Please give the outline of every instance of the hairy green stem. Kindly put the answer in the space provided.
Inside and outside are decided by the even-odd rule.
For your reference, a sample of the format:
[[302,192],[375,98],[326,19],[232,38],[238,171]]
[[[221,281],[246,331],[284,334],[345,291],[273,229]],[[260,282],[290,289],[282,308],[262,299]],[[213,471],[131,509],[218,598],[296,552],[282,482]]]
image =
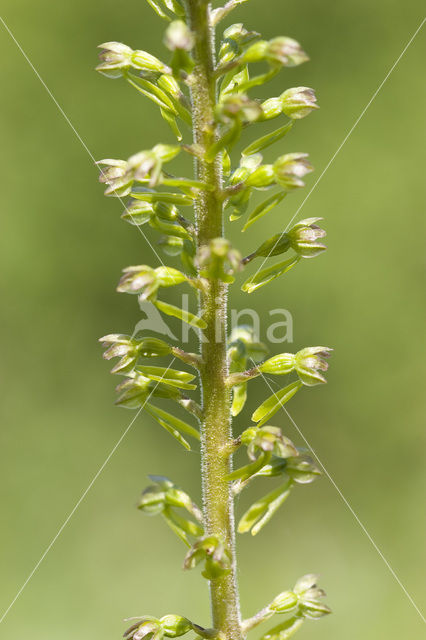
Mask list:
[[[204,512],[206,534],[223,538],[232,554],[232,567],[229,573],[210,582],[210,586],[213,626],[228,640],[238,640],[242,638],[238,590],[236,578],[235,535],[232,494],[228,476],[231,471],[231,459],[228,448],[232,437],[231,429],[230,392],[226,384],[228,373],[226,352],[227,298],[227,285],[219,280],[207,279],[206,290],[200,293],[200,310],[207,324],[201,344],[202,363],[200,373],[203,401],[203,417],[201,433]],[[193,72],[193,82],[191,88],[194,141],[205,153],[217,139],[214,123],[214,109],[216,97],[216,81],[214,75],[214,35],[210,19],[210,5],[204,0],[187,0],[187,6],[189,25],[195,36],[194,54],[196,65]],[[211,186],[211,190],[200,192],[196,202],[196,233],[198,246],[204,245],[214,238],[223,236],[223,212],[221,154],[212,162],[196,158],[196,178]]]

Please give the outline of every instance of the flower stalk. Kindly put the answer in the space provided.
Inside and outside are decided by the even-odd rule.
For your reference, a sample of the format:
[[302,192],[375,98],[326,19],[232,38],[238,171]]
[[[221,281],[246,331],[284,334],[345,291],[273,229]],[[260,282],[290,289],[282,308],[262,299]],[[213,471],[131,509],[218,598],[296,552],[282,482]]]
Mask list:
[[[179,144],[157,144],[151,149],[137,152],[125,160],[109,158],[99,162],[106,196],[130,197],[122,219],[135,226],[149,225],[160,234],[159,244],[167,256],[181,259],[182,269],[163,264],[155,267],[143,264],[126,267],[116,290],[136,296],[140,303],[151,304],[164,316],[177,318],[200,332],[199,354],[156,337],[115,333],[102,337],[105,359],[119,358],[111,372],[125,377],[117,387],[119,406],[143,410],[186,449],[200,446],[203,503],[202,510],[180,487],[164,476],[150,476],[153,483],[142,494],[138,508],[147,515],[160,515],[187,548],[182,567],[189,570],[201,564],[203,577],[209,581],[212,622],[203,626],[180,615],[142,616],[124,633],[127,640],[175,638],[194,630],[199,637],[224,640],[244,640],[250,630],[275,615],[291,615],[263,636],[262,640],[288,640],[307,619],[318,619],[331,611],[319,600],[324,594],[312,573],[298,580],[292,590],[283,592],[251,619],[241,622],[237,573],[236,532],[258,534],[299,485],[309,484],[321,474],[314,461],[269,421],[301,389],[324,383],[329,347],[307,347],[294,354],[284,352],[265,359],[268,350],[249,325],[236,326],[228,337],[228,288],[256,257],[262,257],[264,262],[289,251],[294,253],[289,258],[256,271],[240,287],[248,294],[289,272],[304,259],[316,257],[327,248],[320,241],[326,234],[316,223],[322,218],[309,218],[266,240],[245,259],[225,236],[225,213],[233,223],[246,215],[255,191],[277,190],[249,213],[241,231],[245,231],[282,202],[285,196],[305,184],[302,178],[313,170],[306,153],[286,152],[273,161],[263,161],[264,150],[283,141],[299,120],[318,108],[314,91],[306,86],[287,89],[278,97],[262,101],[246,94],[287,68],[304,63],[309,58],[297,41],[284,36],[262,41],[259,34],[238,24],[226,28],[220,45],[216,49],[215,30],[219,22],[247,0],[230,0],[221,8],[213,9],[207,0],[147,0],[157,14],[170,22],[163,41],[171,54],[168,64],[144,51],[111,41],[101,46],[99,72],[111,78],[123,78],[141,94],[155,103]],[[233,423],[247,402],[250,382],[267,374],[287,378],[284,386],[265,399],[251,414],[252,425]],[[234,498],[259,478],[277,482],[240,517],[237,528],[234,523]],[[234,145],[247,131],[281,116],[289,118],[284,124],[250,142],[235,163]],[[197,314],[166,302],[168,288],[186,286],[199,304]],[[164,168],[183,150],[194,156],[195,176],[177,177]],[[158,406],[164,401],[177,404],[197,426]],[[233,454],[245,447],[249,462],[233,469]],[[185,140],[179,124],[190,125],[192,140]],[[167,366],[152,365],[152,359],[174,357]],[[193,207],[194,221],[182,214],[181,207]],[[172,368],[177,359],[192,371]],[[260,62],[267,71],[250,70]],[[191,396],[197,388],[198,375],[199,398]]]

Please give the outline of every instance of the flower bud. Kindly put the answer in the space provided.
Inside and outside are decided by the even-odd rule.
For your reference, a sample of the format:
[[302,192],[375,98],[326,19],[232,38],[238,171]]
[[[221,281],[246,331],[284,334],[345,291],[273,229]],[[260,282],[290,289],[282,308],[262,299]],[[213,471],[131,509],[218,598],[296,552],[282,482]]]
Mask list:
[[109,42],[98,45],[101,50],[99,57],[101,62],[95,69],[110,78],[119,78],[127,68],[135,68],[141,70],[162,73],[167,73],[168,67],[162,63],[159,59],[144,51],[134,50],[124,44],[116,42]]
[[246,63],[262,62],[266,59],[266,55],[268,50],[268,42],[264,40],[261,40],[248,47],[241,57],[241,62]]
[[315,223],[318,221],[323,219],[321,218],[310,218],[299,221],[287,234],[290,240],[291,246],[301,257],[309,258],[317,256],[325,250],[327,246],[317,241],[322,237],[326,236],[326,232]]
[[124,220],[135,226],[141,226],[146,223],[151,219],[154,214],[154,210],[152,204],[142,201],[134,200],[132,199],[126,208],[121,217]]
[[144,51],[140,50],[134,50],[131,57],[132,66],[137,69],[143,71],[149,71],[159,73],[169,73],[169,68],[156,57]]
[[197,540],[186,555],[184,562],[184,569],[192,569],[203,560],[206,564],[202,575],[209,580],[214,579],[226,574],[230,572],[232,558],[230,553],[223,542],[216,536],[206,536]]
[[177,256],[181,254],[184,246],[184,242],[183,238],[176,236],[164,236],[159,240],[159,244],[166,255],[173,256]]
[[273,97],[261,103],[262,113],[261,120],[267,120],[272,119],[281,115],[282,111],[282,99],[278,97]]
[[184,21],[180,20],[176,20],[171,22],[165,32],[164,41],[165,46],[171,51],[179,50],[186,51],[190,51],[194,45],[194,36]]
[[286,90],[280,97],[282,108],[282,112],[289,117],[293,119],[300,119],[305,117],[313,110],[320,107],[316,104],[317,100],[314,89],[306,87],[297,87]]
[[296,353],[295,358],[295,368],[301,381],[308,386],[313,386],[322,383],[326,383],[326,378],[319,372],[321,371],[325,372],[328,368],[328,364],[325,359],[329,357],[332,349],[325,347],[317,346],[319,347],[308,347]]
[[273,165],[267,164],[269,165],[261,165],[251,173],[251,175],[246,179],[245,184],[249,187],[262,188],[270,186],[275,183],[275,173]]
[[295,364],[295,358],[294,354],[288,353],[283,353],[272,357],[267,360],[257,367],[263,373],[270,373],[276,375],[285,375],[293,371]]
[[148,299],[156,293],[160,285],[159,284],[157,275],[154,269],[146,265],[141,265],[137,266],[130,266],[123,270],[123,275],[120,280],[116,290],[119,292],[124,292],[134,294],[141,294],[142,299]]
[[116,357],[120,358],[119,362],[115,365],[111,371],[111,373],[122,373],[131,370],[135,365],[139,356],[139,342],[126,335],[118,334],[110,334],[100,338],[99,342],[103,342],[103,346],[108,346],[108,349],[104,352],[103,357],[104,359],[109,360]]
[[162,266],[155,269],[155,272],[159,286],[162,287],[168,287],[177,285],[182,283],[186,281],[187,277],[180,271],[171,267]]
[[157,515],[164,510],[166,493],[162,487],[158,485],[151,485],[144,490],[142,494],[138,505],[138,509],[139,509],[148,515]]
[[287,613],[297,608],[298,604],[298,596],[294,592],[290,591],[285,591],[276,596],[272,602],[268,607],[277,613]]
[[241,255],[237,250],[233,249],[229,241],[224,238],[215,238],[206,245],[202,245],[197,252],[195,263],[199,268],[201,276],[219,279],[225,282],[230,282],[234,281],[233,274],[241,269]]
[[106,167],[102,169],[99,178],[99,182],[107,185],[107,189],[105,191],[105,195],[115,195],[121,197],[128,195],[130,193],[133,182],[133,178],[127,173],[127,162],[119,159],[104,159],[97,162],[96,164]]
[[246,30],[242,23],[236,23],[227,28],[224,32],[224,39],[221,45],[219,53],[219,59],[221,64],[226,64],[232,60],[241,52],[243,48],[248,46],[250,42],[259,37],[257,32]]
[[191,621],[179,615],[170,614],[160,618],[160,621],[163,632],[166,637],[175,638],[183,635],[191,631],[193,627]]
[[141,640],[147,636],[150,636],[150,640],[161,640],[163,637],[163,631],[159,620],[149,616],[145,616],[126,630],[123,636],[125,640]]
[[291,189],[305,186],[302,178],[313,170],[313,168],[307,160],[309,154],[301,153],[289,153],[291,154],[286,154],[277,159],[273,166],[273,172],[276,180],[279,184],[287,189]]
[[176,399],[180,398],[180,393],[177,388],[160,383],[149,378],[135,371],[133,371],[127,374],[128,378],[116,387],[116,391],[120,394],[116,402],[117,405],[132,409],[144,406],[148,397],[152,396],[161,398]]
[[270,257],[274,256],[279,255],[285,252],[289,249],[291,245],[290,240],[287,233],[283,233],[275,235],[263,243],[254,253],[250,255],[250,260],[256,257]]
[[99,55],[99,58],[101,62],[95,69],[110,78],[117,78],[121,76],[123,71],[133,65],[131,58],[133,51],[131,48],[121,43],[115,42],[108,42],[100,45],[101,51]]
[[321,473],[320,469],[308,455],[303,454],[296,457],[290,457],[286,459],[285,473],[293,480],[299,484],[307,484],[313,482]]
[[257,120],[262,116],[262,109],[258,102],[249,98],[249,97],[244,94],[231,94],[226,96],[217,106],[216,113],[218,120],[222,122],[229,122],[235,120],[245,123],[255,122]]
[[280,428],[271,426],[266,426],[259,428],[251,427],[244,431],[241,437],[242,444],[246,445],[249,458],[255,460],[257,451],[269,452],[278,457],[283,458],[287,458],[291,456],[297,456],[298,452],[291,440],[283,435]]
[[265,54],[266,59],[270,62],[277,63],[287,67],[293,67],[309,60],[309,58],[303,50],[298,42],[293,39],[286,37],[278,37],[269,41]]

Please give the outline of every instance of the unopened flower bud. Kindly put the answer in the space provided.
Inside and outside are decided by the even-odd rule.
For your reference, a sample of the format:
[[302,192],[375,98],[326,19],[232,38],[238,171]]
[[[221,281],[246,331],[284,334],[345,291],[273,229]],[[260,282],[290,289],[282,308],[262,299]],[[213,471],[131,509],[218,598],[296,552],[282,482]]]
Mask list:
[[273,166],[273,173],[277,182],[287,189],[291,189],[305,186],[302,178],[313,170],[313,168],[307,160],[309,154],[301,153],[289,153],[291,154],[286,154],[277,159]]
[[326,248],[326,246],[317,240],[326,236],[326,232],[315,223],[323,218],[310,218],[299,221],[288,233],[292,248],[303,257],[308,258],[314,257],[323,252]]
[[277,63],[287,67],[293,67],[303,63],[309,60],[309,58],[303,50],[298,42],[293,39],[286,37],[278,37],[269,41],[265,54],[266,59],[270,62]]
[[301,381],[308,386],[313,386],[322,383],[326,383],[326,378],[319,372],[325,372],[328,368],[328,364],[326,361],[330,354],[332,349],[325,347],[317,346],[319,347],[308,347],[296,353],[295,358],[295,368]]
[[190,51],[194,45],[194,36],[184,21],[180,20],[172,21],[165,32],[164,41],[165,46],[171,51],[179,50]]
[[286,90],[280,97],[282,105],[282,112],[289,117],[293,119],[300,119],[306,117],[311,111],[319,108],[320,107],[316,104],[317,100],[314,89],[306,87],[297,87]]
[[191,631],[193,627],[191,621],[179,615],[170,614],[160,618],[160,623],[165,637],[175,638],[184,635],[190,631]]
[[241,57],[241,61],[245,63],[249,63],[260,62],[265,60],[268,49],[268,42],[264,40],[261,40],[248,47]]
[[169,69],[166,65],[157,58],[147,52],[140,50],[134,50],[131,57],[132,66],[137,69],[143,71],[149,71],[159,73],[168,73]]
[[276,375],[285,375],[293,371],[295,363],[295,358],[294,354],[288,353],[283,353],[272,357],[267,360],[257,367],[258,369],[264,373],[270,373]]
[[261,188],[265,187],[270,186],[274,183],[276,179],[273,165],[267,164],[269,165],[261,165],[251,173],[251,175],[246,179],[245,184],[250,187]]
[[281,115],[282,111],[282,102],[281,98],[277,97],[272,98],[268,99],[261,104],[262,111],[262,115],[261,120],[267,120],[272,119]]
[[150,220],[154,214],[153,205],[147,202],[135,200],[131,200],[127,206],[121,217],[124,220],[135,226],[142,226]]

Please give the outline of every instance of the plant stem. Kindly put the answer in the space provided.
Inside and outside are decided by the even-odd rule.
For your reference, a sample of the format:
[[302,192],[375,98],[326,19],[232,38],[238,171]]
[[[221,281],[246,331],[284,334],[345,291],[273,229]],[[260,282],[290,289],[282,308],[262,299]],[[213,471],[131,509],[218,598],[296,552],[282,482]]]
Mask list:
[[[236,577],[235,534],[233,508],[233,498],[227,477],[231,470],[231,459],[228,448],[232,437],[231,429],[230,392],[225,383],[228,373],[226,352],[227,304],[227,285],[219,280],[208,279],[205,291],[200,293],[200,311],[207,324],[201,344],[202,364],[200,370],[201,387],[203,398],[203,417],[201,433],[204,517],[206,534],[218,536],[225,541],[232,556],[232,569],[229,573],[210,582],[210,588],[213,625],[227,640],[241,640],[240,610]],[[194,81],[191,89],[194,141],[205,153],[217,139],[214,123],[214,109],[216,98],[216,81],[214,75],[214,34],[210,22],[210,5],[204,0],[186,0],[189,24],[195,36],[194,54],[196,65],[193,72]],[[221,154],[212,162],[196,158],[196,178],[211,186],[213,190],[200,192],[196,202],[196,233],[198,246],[207,244],[211,239],[223,236],[223,215]]]

